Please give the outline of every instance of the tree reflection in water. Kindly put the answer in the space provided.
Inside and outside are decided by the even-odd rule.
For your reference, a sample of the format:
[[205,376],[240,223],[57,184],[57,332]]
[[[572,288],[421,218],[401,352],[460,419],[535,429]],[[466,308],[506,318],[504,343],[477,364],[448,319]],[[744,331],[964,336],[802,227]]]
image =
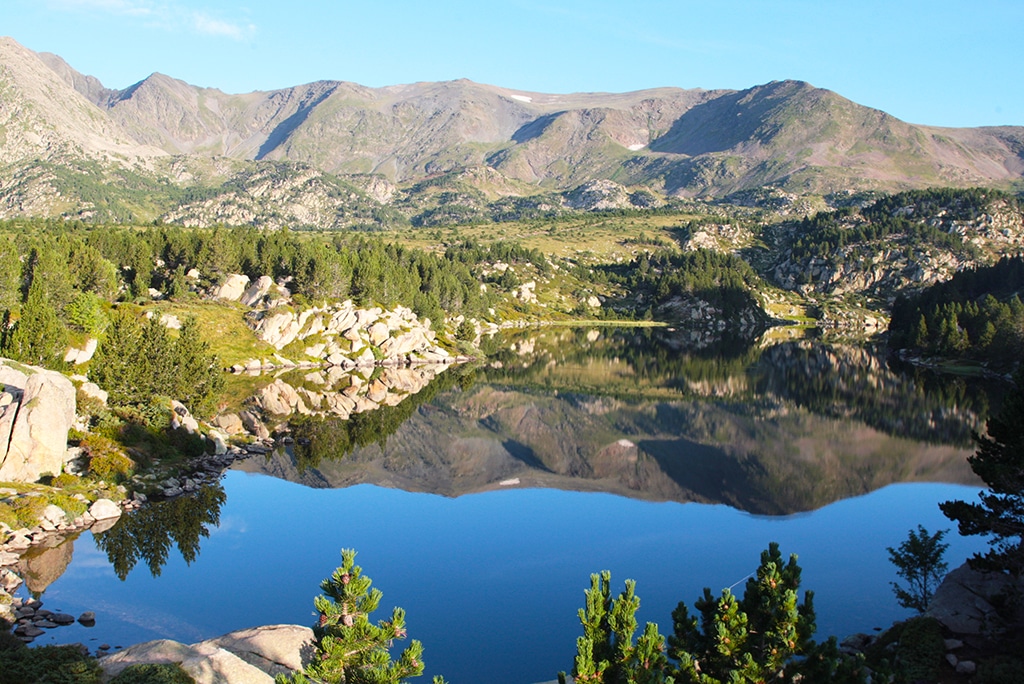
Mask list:
[[118,577],[123,581],[140,560],[144,561],[154,577],[159,576],[173,544],[177,547],[186,563],[190,564],[198,557],[201,538],[209,537],[210,527],[218,525],[222,506],[226,500],[226,493],[219,483],[204,486],[192,494],[149,504],[135,511],[123,515],[117,525],[105,532],[93,536],[98,548],[106,554]]

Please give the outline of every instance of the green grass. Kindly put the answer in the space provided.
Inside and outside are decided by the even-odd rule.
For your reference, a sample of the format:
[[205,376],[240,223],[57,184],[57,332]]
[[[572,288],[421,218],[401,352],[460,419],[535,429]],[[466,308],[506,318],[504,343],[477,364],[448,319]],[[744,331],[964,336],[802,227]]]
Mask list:
[[19,494],[0,498],[0,523],[6,523],[11,529],[30,528],[37,524],[44,509],[52,503],[65,511],[68,520],[72,520],[87,510],[88,504],[75,498],[76,493],[85,496],[89,502],[102,498],[120,499],[122,497],[108,485],[68,475],[61,475],[52,482],[53,486],[37,484],[0,482],[0,488],[15,490]]
[[525,247],[539,250],[547,255],[558,258],[583,259],[590,263],[604,263],[631,259],[644,245],[626,244],[626,239],[634,239],[642,233],[653,239],[660,239],[670,244],[676,245],[672,230],[701,216],[687,213],[673,214],[652,213],[648,215],[627,216],[580,215],[555,219],[423,228],[389,236],[404,245],[430,251],[443,251],[445,243],[470,239],[486,244],[501,240],[518,242]]
[[194,316],[198,321],[203,339],[210,344],[210,351],[218,357],[223,367],[227,368],[237,363],[242,363],[253,358],[266,358],[271,356],[277,351],[274,347],[259,340],[245,322],[244,315],[247,310],[243,305],[194,300],[185,302],[160,302],[147,307],[157,316],[168,314],[176,315],[182,322],[189,316]]

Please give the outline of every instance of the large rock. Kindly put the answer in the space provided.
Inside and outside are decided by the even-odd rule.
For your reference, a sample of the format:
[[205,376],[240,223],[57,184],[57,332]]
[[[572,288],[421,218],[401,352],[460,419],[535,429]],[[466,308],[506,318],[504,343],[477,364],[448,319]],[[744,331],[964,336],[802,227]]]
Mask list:
[[8,362],[0,361],[0,381],[12,397],[20,391],[20,400],[17,406],[12,402],[4,408],[0,418],[0,452],[0,481],[36,482],[45,472],[55,475],[61,472],[67,452],[67,435],[75,420],[76,390],[71,381],[59,373],[30,366],[11,367]]
[[273,279],[265,274],[256,280],[243,294],[240,299],[241,303],[247,306],[254,306],[262,301],[265,296],[269,293],[274,284]]
[[109,397],[109,393],[101,388],[96,384],[90,381],[82,382],[80,389],[85,396],[93,398],[101,402],[104,406],[107,405]]
[[296,339],[301,329],[301,324],[295,314],[291,312],[285,311],[263,318],[258,324],[256,330],[257,336],[262,340],[273,346],[279,351]]
[[109,499],[101,498],[94,502],[89,508],[89,513],[96,521],[120,518],[122,513],[121,508],[115,503]]
[[283,674],[299,670],[309,664],[315,651],[315,638],[312,630],[308,627],[284,624],[286,625],[272,625],[239,630],[206,642],[233,653],[247,662],[272,675]]
[[91,360],[98,346],[98,339],[94,338],[89,338],[85,344],[84,348],[80,349],[72,347],[67,350],[64,358],[65,362],[77,365],[83,364]]
[[250,280],[248,276],[237,274],[229,274],[222,285],[213,289],[212,295],[214,298],[229,301],[238,301],[243,295]]
[[369,327],[367,332],[370,344],[379,347],[383,342],[389,338],[390,331],[386,323],[382,322],[376,322]]
[[223,430],[228,435],[234,435],[244,431],[244,425],[238,415],[229,413],[230,414],[222,414],[215,417],[210,421],[212,425]]
[[329,332],[336,333],[341,333],[351,328],[356,325],[357,318],[354,310],[346,307],[335,312],[332,316],[326,327]]
[[272,684],[274,676],[296,671],[308,664],[314,652],[314,637],[311,629],[295,625],[273,625],[236,631],[224,636],[190,645],[170,640],[160,640],[134,645],[118,653],[100,658],[99,663],[107,677],[114,677],[130,665],[150,663],[178,663],[199,684]]
[[1007,623],[1020,625],[1024,619],[1024,607],[1018,607],[1016,616],[1000,615],[996,607],[1005,603],[1005,596],[1024,590],[1024,580],[1018,580],[1015,587],[1014,579],[1002,573],[976,571],[964,564],[948,574],[933,596],[925,615],[936,619],[952,632],[959,635],[987,634],[1004,629]]
[[227,453],[228,449],[228,435],[220,430],[215,428],[211,428],[208,433],[209,439],[213,442],[214,448],[214,454],[219,456]]
[[387,357],[403,356],[412,352],[428,348],[429,344],[424,335],[422,330],[415,329],[384,341],[380,346],[382,353]]

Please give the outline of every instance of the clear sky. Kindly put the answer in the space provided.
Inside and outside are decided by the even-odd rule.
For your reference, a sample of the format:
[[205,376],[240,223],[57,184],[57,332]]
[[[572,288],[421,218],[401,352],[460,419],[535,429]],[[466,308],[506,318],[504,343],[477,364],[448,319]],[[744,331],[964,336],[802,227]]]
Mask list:
[[231,93],[276,89],[322,79],[347,80],[370,86],[464,78],[520,90],[558,93],[582,91],[618,92],[659,86],[741,89],[775,80],[800,79],[914,123],[948,126],[1024,125],[1024,2],[1018,0],[599,0],[57,0],[0,0],[0,35],[8,35],[32,50],[58,53],[76,70],[98,77],[107,87],[124,88],[155,72]]

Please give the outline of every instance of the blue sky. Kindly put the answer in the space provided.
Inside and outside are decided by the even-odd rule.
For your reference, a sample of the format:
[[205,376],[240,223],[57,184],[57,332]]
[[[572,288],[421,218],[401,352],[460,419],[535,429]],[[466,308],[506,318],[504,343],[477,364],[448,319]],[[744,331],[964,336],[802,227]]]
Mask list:
[[370,86],[463,78],[523,90],[546,92],[602,91],[617,92],[660,86],[741,89],[773,80],[801,79],[914,123],[948,126],[1024,125],[1024,91],[1020,75],[1024,60],[1024,3],[1019,0],[857,0],[635,0],[631,2],[560,0],[306,0],[0,0],[0,31],[36,51],[57,52],[79,71],[98,77],[107,87],[124,88],[155,72],[232,93],[274,89],[322,79],[348,80]]

